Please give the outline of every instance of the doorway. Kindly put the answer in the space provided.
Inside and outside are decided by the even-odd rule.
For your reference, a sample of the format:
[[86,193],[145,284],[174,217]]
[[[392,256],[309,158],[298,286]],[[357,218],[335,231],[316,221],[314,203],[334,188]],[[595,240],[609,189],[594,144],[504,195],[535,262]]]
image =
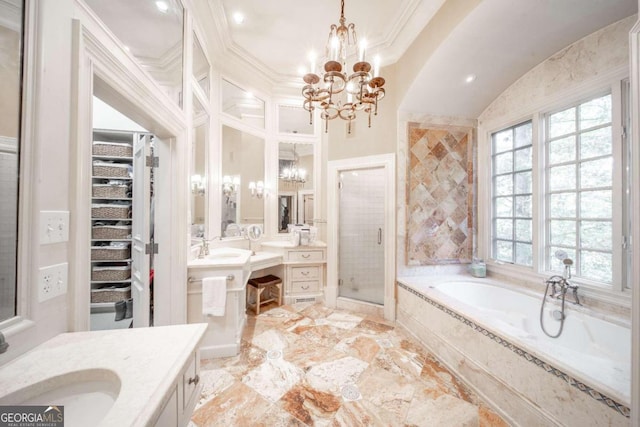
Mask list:
[[338,296],[381,305],[384,305],[384,246],[382,245],[384,232],[384,197],[385,193],[384,167],[341,171],[339,175],[338,196]]
[[395,320],[395,258],[396,254],[395,231],[396,218],[395,181],[395,153],[333,161],[328,162],[328,189],[327,196],[328,218],[328,245],[327,286],[325,292],[325,302],[330,307],[349,304],[357,304],[363,311],[370,312],[381,311],[386,319]]

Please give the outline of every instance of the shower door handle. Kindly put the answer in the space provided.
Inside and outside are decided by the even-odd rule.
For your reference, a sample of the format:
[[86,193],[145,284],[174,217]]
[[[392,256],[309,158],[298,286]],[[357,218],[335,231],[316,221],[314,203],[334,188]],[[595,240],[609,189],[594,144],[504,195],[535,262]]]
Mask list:
[[378,245],[381,245],[382,241],[382,229],[380,228],[378,228]]

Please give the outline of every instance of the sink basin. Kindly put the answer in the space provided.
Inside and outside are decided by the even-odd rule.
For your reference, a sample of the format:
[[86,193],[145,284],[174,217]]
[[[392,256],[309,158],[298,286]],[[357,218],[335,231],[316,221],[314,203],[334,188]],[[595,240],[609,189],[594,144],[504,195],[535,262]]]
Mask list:
[[222,247],[224,248],[218,248],[210,249],[209,255],[207,255],[203,258],[197,258],[190,261],[189,266],[194,268],[229,267],[243,267],[248,264],[249,259],[251,255],[251,251],[243,249]]
[[210,253],[206,258],[210,259],[223,258],[237,258],[243,256],[243,254],[242,253],[230,252],[218,252],[214,253]]
[[96,425],[109,413],[119,394],[121,385],[119,377],[112,371],[100,369],[94,370],[83,370],[49,378],[45,380],[26,386],[0,399],[0,405],[44,405],[47,413],[59,410],[53,406],[64,406],[64,415],[65,427]]

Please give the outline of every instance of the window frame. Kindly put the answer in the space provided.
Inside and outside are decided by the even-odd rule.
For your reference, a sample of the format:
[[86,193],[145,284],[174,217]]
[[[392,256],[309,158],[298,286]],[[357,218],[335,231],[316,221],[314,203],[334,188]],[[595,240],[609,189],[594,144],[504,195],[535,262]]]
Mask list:
[[[544,211],[543,215],[545,236],[544,247],[544,255],[541,261],[546,272],[558,273],[562,271],[551,268],[551,246],[565,250],[576,252],[572,271],[574,281],[582,281],[605,288],[612,287],[614,283],[615,269],[613,262],[615,258],[614,225],[616,217],[616,206],[613,202],[616,191],[614,183],[615,168],[612,167],[611,183],[610,188],[612,199],[612,212],[611,217],[604,219],[587,218],[588,221],[597,222],[611,222],[611,251],[591,248],[591,252],[610,253],[612,260],[611,283],[588,278],[578,275],[578,269],[581,269],[581,258],[580,253],[582,224],[585,220],[580,211],[579,201],[583,193],[590,191],[596,191],[609,190],[609,186],[584,189],[581,181],[580,172],[583,163],[611,158],[614,165],[617,163],[615,153],[616,149],[614,113],[616,102],[614,98],[613,90],[599,93],[570,103],[566,103],[563,107],[544,112],[542,123],[544,130],[540,143],[544,152],[544,173],[542,177],[546,189],[543,195]],[[611,96],[611,122],[580,129],[580,106],[604,96]],[[582,142],[582,136],[586,133],[599,130],[611,126],[612,145],[611,154],[593,156],[584,159],[579,155]],[[553,217],[550,208],[550,201],[552,194],[572,193],[576,196],[575,206],[576,212],[572,217]],[[553,221],[575,221],[575,234],[574,246],[559,244],[551,245],[551,223]],[[575,127],[574,131],[557,136],[549,137],[550,117],[554,114],[574,108]],[[575,156],[573,160],[550,164],[550,143],[572,136],[575,138]],[[551,169],[564,166],[574,166],[575,184],[573,189],[551,189],[545,185],[551,181],[550,176]],[[618,99],[618,110],[623,108],[622,99]]]
[[[533,207],[533,200],[534,196],[533,189],[533,171],[534,167],[533,158],[534,147],[533,126],[533,121],[529,119],[494,132],[490,134],[491,154],[491,231],[490,237],[491,241],[491,255],[493,259],[497,259],[498,246],[498,242],[511,242],[512,248],[512,262],[501,260],[499,261],[530,268],[533,267],[533,242],[534,238],[533,223],[534,212]],[[531,242],[519,241],[516,236],[517,230],[516,224],[517,220],[531,220]],[[517,263],[517,253],[516,248],[518,243],[530,244],[532,248],[532,261],[531,265]],[[519,193],[516,189],[516,174],[530,172],[532,184],[530,193]],[[531,217],[519,217],[516,212],[516,197],[531,197]],[[510,131],[512,135],[512,147],[508,150],[496,152],[496,136],[506,131]],[[500,195],[496,195],[496,181],[498,177],[511,176],[512,180],[512,190],[510,194]],[[516,129],[527,125],[531,125],[531,144],[516,146]],[[507,219],[512,221],[512,234],[511,239],[499,238],[497,235],[497,221],[501,219]],[[525,169],[517,169],[516,164],[516,153],[527,149],[528,147],[531,151],[531,168]],[[507,153],[511,153],[512,157],[512,167],[510,171],[497,173],[496,168],[496,157]],[[511,216],[499,216],[497,212],[497,199],[501,197],[510,197],[512,201],[512,211]]]
[[[623,256],[622,245],[622,227],[621,208],[623,199],[621,162],[623,129],[622,116],[622,89],[624,80],[628,78],[628,70],[620,69],[599,78],[566,91],[555,93],[525,108],[516,109],[497,118],[479,121],[478,126],[479,143],[478,152],[479,165],[478,170],[478,236],[479,242],[477,256],[486,260],[489,272],[519,284],[530,286],[539,284],[554,273],[545,267],[545,250],[547,239],[545,225],[546,193],[545,166],[546,160],[545,153],[546,145],[543,141],[545,137],[545,114],[554,111],[560,111],[575,103],[583,102],[608,93],[612,94],[612,122],[614,169],[612,186],[613,190],[613,278],[612,285],[606,285],[589,279],[575,278],[574,282],[580,286],[583,295],[605,303],[626,307],[630,306],[631,289],[625,287],[622,281]],[[532,120],[533,128],[533,222],[532,226],[533,238],[533,265],[530,267],[502,262],[493,258],[492,247],[492,185],[492,134],[527,121]]]

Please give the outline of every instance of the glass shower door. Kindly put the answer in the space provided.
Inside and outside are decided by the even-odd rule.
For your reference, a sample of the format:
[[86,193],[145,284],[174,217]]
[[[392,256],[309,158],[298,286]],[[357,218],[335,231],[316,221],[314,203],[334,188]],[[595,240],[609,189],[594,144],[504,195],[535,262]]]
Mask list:
[[377,304],[384,304],[384,223],[385,177],[383,168],[373,168],[344,171],[340,174],[338,244],[338,260],[339,296]]

